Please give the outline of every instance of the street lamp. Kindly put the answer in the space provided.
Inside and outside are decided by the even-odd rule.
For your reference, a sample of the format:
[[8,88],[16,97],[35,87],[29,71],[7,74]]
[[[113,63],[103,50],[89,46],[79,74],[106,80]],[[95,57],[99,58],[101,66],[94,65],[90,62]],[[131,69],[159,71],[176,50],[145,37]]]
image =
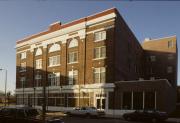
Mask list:
[[7,82],[7,70],[5,69],[0,68],[0,71],[5,70],[5,107],[6,105],[6,94]]

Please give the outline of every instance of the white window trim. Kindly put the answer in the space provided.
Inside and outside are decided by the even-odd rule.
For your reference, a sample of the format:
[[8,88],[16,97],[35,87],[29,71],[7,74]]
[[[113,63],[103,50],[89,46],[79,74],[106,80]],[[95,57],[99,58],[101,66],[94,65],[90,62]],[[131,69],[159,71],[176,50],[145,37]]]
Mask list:
[[[23,62],[19,64],[21,64],[24,63],[25,65],[24,67],[23,67],[20,65],[20,69],[19,72],[26,72],[26,62]],[[23,69],[22,68],[23,68]]]
[[[78,63],[78,54],[79,56],[78,51],[74,51],[76,52],[69,52],[68,55],[68,64],[73,64]],[[77,61],[69,62],[69,54],[72,53],[77,53]]]
[[38,56],[42,55],[42,49],[40,48],[39,47],[36,51],[35,56]]
[[48,53],[59,51],[61,50],[61,48],[60,44],[54,43],[56,44],[54,44],[49,48]]
[[[48,74],[48,86],[51,87],[55,87],[60,86],[61,82],[61,76],[60,72],[55,72],[57,73],[52,73]],[[53,83],[57,85],[53,85],[52,84],[53,82],[51,80],[50,84],[51,82],[51,85],[49,85],[49,79],[52,78],[50,79],[54,78],[56,78],[59,77],[59,85],[56,84],[58,84],[58,81],[56,81]],[[53,74],[53,78],[52,76]],[[56,79],[54,79],[54,80],[55,80]]]
[[58,57],[59,56],[60,60],[58,61],[60,62],[59,64],[52,65],[51,66],[49,62],[48,65],[48,67],[54,67],[62,65],[60,64],[61,63],[61,57],[60,55],[56,55],[57,56],[50,56],[48,59],[48,63],[49,61],[50,58]]
[[[93,60],[97,60],[106,59],[107,57],[107,52],[105,57],[93,58]],[[105,47],[106,50],[106,46],[101,46],[99,47],[94,47],[100,49],[102,49],[100,48]],[[100,50],[100,51],[101,51],[102,50]],[[94,57],[94,56],[93,55],[93,57]]]
[[[35,61],[35,68],[38,69],[42,69],[42,63],[43,65],[42,60],[43,59],[38,59],[36,60]],[[38,65],[37,67],[37,63],[38,61]],[[40,63],[41,61],[41,65],[40,67]]]
[[[101,30],[103,31],[94,32],[94,42],[98,42],[103,41],[107,39],[107,35],[106,34],[107,34],[105,30]],[[104,39],[95,40],[95,34],[98,33],[102,33],[105,32],[105,37]]]
[[21,59],[26,59],[27,57],[27,56],[26,52],[22,52],[20,55],[20,59],[23,60]]
[[[68,46],[68,48],[72,48],[77,47],[79,46],[78,41],[77,39],[72,39],[74,40],[71,40]],[[75,46],[75,44],[76,44],[76,45]]]
[[92,60],[102,60],[108,58],[106,57],[103,57],[99,58],[95,58]]

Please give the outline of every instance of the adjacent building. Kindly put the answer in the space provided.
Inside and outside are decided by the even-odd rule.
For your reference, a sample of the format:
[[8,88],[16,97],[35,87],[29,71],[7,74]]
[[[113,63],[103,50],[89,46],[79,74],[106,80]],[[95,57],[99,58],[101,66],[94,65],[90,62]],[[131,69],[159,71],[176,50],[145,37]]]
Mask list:
[[16,92],[17,104],[24,104],[36,106],[42,106],[43,92],[43,84],[46,84],[46,90],[48,110],[64,110],[78,106],[94,106],[111,114],[113,113],[120,114],[125,110],[145,109],[156,109],[171,112],[175,107],[176,100],[177,72],[177,51],[176,36],[167,37],[160,39],[146,39],[141,45],[132,32],[115,7],[96,14],[89,16],[64,24],[58,22],[51,24],[47,30],[18,41],[16,45],[16,74]]

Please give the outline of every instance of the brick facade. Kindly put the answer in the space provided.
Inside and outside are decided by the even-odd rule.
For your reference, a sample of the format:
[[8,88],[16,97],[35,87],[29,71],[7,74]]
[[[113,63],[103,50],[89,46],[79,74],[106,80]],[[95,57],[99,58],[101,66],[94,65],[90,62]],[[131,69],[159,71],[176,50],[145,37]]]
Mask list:
[[[118,81],[122,81],[126,84],[126,81],[137,81],[140,79],[149,79],[153,76],[148,72],[150,67],[150,63],[146,61],[146,57],[151,56],[150,48],[154,52],[158,49],[158,45],[163,49],[163,53],[167,51],[173,53],[174,59],[167,63],[173,66],[173,69],[169,68],[171,75],[162,72],[167,64],[164,60],[169,53],[163,55],[161,54],[157,55],[159,64],[163,63],[164,66],[154,73],[154,79],[167,79],[168,81],[165,81],[163,87],[169,81],[175,88],[177,84],[176,80],[177,76],[177,58],[176,37],[165,38],[158,41],[151,41],[140,44],[119,13],[115,8],[107,10],[100,13],[90,16],[65,24],[57,23],[51,24],[48,30],[31,36],[18,41],[16,45],[16,67],[17,65],[16,74],[17,72],[16,81],[16,86],[17,104],[27,104],[37,106],[42,106],[43,93],[43,86],[36,86],[39,81],[41,85],[46,84],[47,103],[50,109],[55,110],[65,110],[65,109],[77,106],[94,106],[107,112],[105,113],[111,112],[112,109],[122,110],[120,100],[114,100],[113,95],[117,94],[117,98],[121,98],[119,90],[115,88],[120,86],[114,83]],[[174,47],[171,49],[165,49],[168,40],[172,40]],[[58,78],[53,78],[53,82],[58,80],[59,84],[51,86],[49,83],[53,84],[50,79],[52,74]],[[56,45],[61,48],[50,53],[50,49]],[[38,64],[42,58],[42,68],[38,69],[36,67]],[[42,55],[36,55],[37,50],[42,50]],[[26,71],[21,71],[23,65],[26,65]],[[22,59],[22,53],[26,53],[26,58]],[[78,44],[78,46],[70,47],[74,40],[74,45]],[[51,61],[49,58],[56,59],[56,61]],[[60,77],[56,76],[56,72],[60,74]],[[50,61],[55,65],[50,66]],[[37,75],[42,76],[37,80]],[[158,44],[158,42],[162,42],[164,45]],[[154,88],[150,83],[149,87]],[[60,62],[56,64],[58,58]],[[157,66],[152,66],[154,70]],[[71,60],[75,60],[75,62],[70,62]],[[163,60],[159,60],[160,56]],[[146,81],[141,84],[146,84]],[[99,57],[95,58],[97,54]],[[98,40],[99,37],[102,40]],[[160,86],[156,87],[160,89]]]

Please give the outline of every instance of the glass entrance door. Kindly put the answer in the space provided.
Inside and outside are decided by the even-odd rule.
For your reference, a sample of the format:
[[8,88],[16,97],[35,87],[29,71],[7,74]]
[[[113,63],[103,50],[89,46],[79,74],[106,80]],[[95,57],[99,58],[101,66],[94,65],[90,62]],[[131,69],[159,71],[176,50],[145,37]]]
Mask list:
[[106,99],[104,98],[100,98],[102,99],[99,98],[97,99],[96,100],[96,105],[97,109],[104,110],[105,109],[105,105]]

